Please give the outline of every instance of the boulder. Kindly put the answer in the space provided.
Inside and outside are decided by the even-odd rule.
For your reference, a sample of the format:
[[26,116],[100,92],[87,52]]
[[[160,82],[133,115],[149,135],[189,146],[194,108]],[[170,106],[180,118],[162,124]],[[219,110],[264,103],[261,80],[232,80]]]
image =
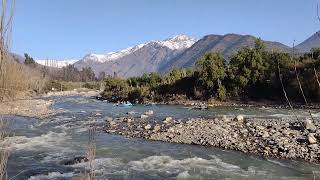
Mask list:
[[308,136],[308,140],[309,144],[316,144],[317,143],[317,139],[315,138],[313,133],[310,133]]
[[268,138],[269,137],[269,133],[265,131],[264,131],[262,135],[262,138]]
[[134,111],[130,111],[126,113],[129,115],[134,115],[136,113]]
[[319,148],[318,145],[319,144],[312,144],[308,145],[309,148],[315,150],[317,150]]
[[127,119],[127,123],[133,123],[135,121],[133,119],[129,118]]
[[155,132],[159,132],[161,130],[161,126],[157,124],[157,126],[156,124],[153,131]]
[[118,124],[114,121],[110,121],[110,126],[116,126]]
[[173,123],[173,118],[171,117],[166,117],[163,121],[163,123],[168,124]]
[[110,122],[114,119],[112,117],[106,117],[104,118],[105,120],[106,121]]
[[144,119],[148,118],[148,115],[143,114],[139,117],[142,119]]
[[223,115],[222,120],[224,122],[230,122],[231,120],[229,118],[228,119],[226,115]]
[[94,115],[97,116],[102,116],[102,114],[98,112]]
[[244,117],[241,115],[240,115],[236,116],[236,118],[234,120],[240,123],[244,123]]
[[316,127],[313,123],[312,120],[308,119],[307,118],[304,122],[305,128],[306,129],[310,131],[311,132],[316,132],[317,128]]
[[149,124],[145,126],[144,128],[145,130],[149,130],[153,127]]
[[143,114],[148,115],[153,115],[155,113],[151,110],[147,111]]

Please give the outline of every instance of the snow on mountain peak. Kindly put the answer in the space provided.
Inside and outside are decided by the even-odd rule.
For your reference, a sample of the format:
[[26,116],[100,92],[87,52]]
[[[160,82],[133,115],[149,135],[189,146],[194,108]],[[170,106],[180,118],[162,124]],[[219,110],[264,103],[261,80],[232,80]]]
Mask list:
[[198,40],[195,38],[193,38],[186,35],[176,35],[178,36],[161,41],[156,41],[157,43],[170,49],[175,50],[185,49],[190,47]]
[[104,63],[104,62],[116,60],[132,53],[142,48],[147,45],[151,45],[155,43],[161,46],[166,47],[172,50],[179,50],[186,49],[192,46],[197,40],[186,35],[179,35],[165,40],[159,41],[152,41],[150,42],[145,44],[141,44],[127,48],[126,49],[115,52],[110,52],[106,54],[95,54],[93,53],[89,54],[83,58],[83,61],[88,62],[86,61],[91,61],[95,62]]
[[182,35],[178,35],[172,38],[170,38],[174,41],[191,41],[189,40],[194,41],[197,39],[188,36],[184,34],[180,34]]
[[110,52],[106,54],[95,54],[93,53],[89,54],[83,58],[85,62],[86,61],[95,61],[103,63],[109,61],[115,60],[125,56],[136,51],[137,50],[143,47],[146,44],[141,44],[139,45],[135,45],[137,46],[130,47],[126,49],[115,52]]

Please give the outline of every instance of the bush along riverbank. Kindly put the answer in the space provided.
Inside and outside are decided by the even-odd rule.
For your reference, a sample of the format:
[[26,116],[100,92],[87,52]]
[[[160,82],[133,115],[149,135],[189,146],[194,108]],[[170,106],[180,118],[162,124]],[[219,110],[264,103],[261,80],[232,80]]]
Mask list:
[[150,140],[162,141],[172,143],[190,144],[216,147],[229,150],[240,151],[246,153],[255,154],[259,156],[283,159],[300,160],[317,163],[320,163],[320,148],[319,144],[320,136],[320,125],[318,121],[314,122],[310,120],[301,121],[295,120],[263,119],[246,119],[240,115],[235,118],[229,118],[225,117],[212,119],[200,119],[176,120],[171,117],[166,117],[162,122],[148,119],[154,112],[147,112],[136,119],[131,116],[113,119],[107,118],[106,132],[111,134],[122,135],[134,138],[144,138]]
[[287,53],[273,51],[271,52],[267,51],[263,43],[258,39],[255,44],[254,48],[242,48],[236,53],[230,57],[230,61],[226,61],[219,52],[212,52],[204,54],[195,64],[192,69],[174,69],[166,74],[160,74],[153,72],[137,77],[122,78],[115,75],[114,77],[109,76],[104,79],[104,90],[101,94],[103,98],[112,102],[123,101],[130,101],[133,103],[146,103],[150,102],[163,103],[184,100],[193,100],[204,101],[215,100],[224,102],[225,101],[237,100],[241,102],[256,101],[254,102],[267,101],[287,103],[287,101],[306,104],[311,103],[320,103],[319,82],[320,72],[320,48],[311,50],[311,52],[295,56]]

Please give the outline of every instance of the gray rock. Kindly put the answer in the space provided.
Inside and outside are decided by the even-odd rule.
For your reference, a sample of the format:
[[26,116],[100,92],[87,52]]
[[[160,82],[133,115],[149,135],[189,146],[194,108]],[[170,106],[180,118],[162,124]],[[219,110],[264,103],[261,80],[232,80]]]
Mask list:
[[161,126],[157,124],[157,126],[156,124],[153,131],[155,132],[159,132],[161,130]]
[[223,122],[227,122],[226,123],[231,121],[229,118],[228,119],[226,115],[223,115],[222,120]]
[[[177,123],[172,117],[168,117],[163,120],[163,123],[150,122],[150,124],[145,124],[147,121],[135,121],[134,124],[128,124],[118,119],[115,120],[117,129],[111,126],[107,126],[109,133],[116,129],[115,134],[123,135],[131,137],[141,137],[153,140],[159,140],[174,143],[196,144],[201,145],[208,145],[233,150],[241,151],[247,153],[259,154],[264,156],[277,158],[296,159],[304,159],[311,162],[319,162],[317,155],[320,151],[320,146],[317,141],[320,140],[320,131],[318,128],[316,133],[312,133],[308,130],[302,131],[298,128],[291,128],[295,126],[296,120],[261,119],[245,119],[246,125],[239,124],[235,117],[233,121],[226,123],[221,120],[195,118],[185,122]],[[316,127],[318,122],[313,122]],[[291,125],[287,127],[289,123]],[[239,118],[241,123],[241,118]]]
[[264,130],[267,129],[263,126],[258,126],[260,125],[256,126],[256,129],[260,130]]
[[134,111],[130,111],[126,113],[129,115],[132,115],[136,113]]
[[112,117],[105,117],[105,121],[111,122],[113,119]]
[[133,123],[135,121],[133,119],[129,118],[127,119],[127,123]]
[[144,128],[145,130],[149,130],[153,127],[149,124],[145,126]]
[[142,119],[144,119],[148,118],[148,115],[143,114],[139,117]]
[[317,143],[317,139],[315,138],[313,133],[310,133],[308,136],[308,142],[311,144],[316,144]]
[[147,111],[143,114],[148,115],[153,115],[155,113],[151,110]]
[[173,123],[173,118],[171,117],[166,117],[163,121],[163,123],[168,124]]
[[305,129],[309,130],[311,132],[316,132],[317,128],[316,127],[312,121],[313,120],[307,119],[306,119],[304,123],[305,127]]
[[240,123],[244,123],[244,117],[241,115],[240,115],[236,116],[236,118],[234,120]]
[[97,116],[102,116],[102,114],[98,112],[94,115]]
[[264,131],[262,135],[262,138],[268,138],[269,137],[269,133],[265,131]]
[[309,148],[314,149],[318,149],[318,144],[312,144],[308,145]]
[[118,124],[114,121],[110,121],[110,126],[116,126]]
[[243,134],[249,133],[248,132],[248,130],[246,129],[242,129],[239,131]]

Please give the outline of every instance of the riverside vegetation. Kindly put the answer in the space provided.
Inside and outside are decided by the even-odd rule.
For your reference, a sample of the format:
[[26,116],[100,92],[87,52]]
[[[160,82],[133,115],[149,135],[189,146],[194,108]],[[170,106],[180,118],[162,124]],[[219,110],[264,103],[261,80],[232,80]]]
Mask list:
[[166,75],[162,75],[155,73],[145,74],[140,77],[133,77],[126,79],[115,77],[107,77],[105,80],[105,89],[102,95],[108,99],[114,101],[129,101],[142,103],[151,102],[166,102],[178,99],[200,100],[205,101],[214,99],[221,101],[233,100],[246,101],[252,100],[254,101],[267,100],[276,102],[285,101],[283,90],[280,79],[281,77],[288,98],[296,102],[303,102],[299,85],[296,78],[295,67],[300,78],[301,85],[305,96],[310,102],[320,102],[320,96],[319,85],[317,79],[320,61],[319,62],[320,49],[316,48],[305,54],[292,54],[274,51],[270,52],[266,50],[262,41],[257,38],[254,48],[243,47],[231,57],[229,64],[225,61],[220,53],[213,52],[205,54],[196,64],[195,69],[175,69]]
[[[141,77],[136,77],[125,79],[108,77],[105,81],[106,88],[103,95],[112,101],[133,101],[141,103],[152,102],[166,102],[178,99],[207,100],[216,99],[220,101],[236,100],[245,101],[251,100],[255,101],[266,100],[283,103],[286,99],[292,109],[291,100],[298,103],[305,102],[305,105],[309,102],[317,103],[320,99],[318,74],[320,49],[314,49],[309,53],[294,56],[291,54],[273,51],[269,53],[258,38],[253,49],[243,48],[233,55],[229,63],[225,62],[220,53],[211,52],[204,55],[196,64],[195,70],[185,69],[175,69],[165,76],[154,73],[146,74]],[[319,123],[313,120],[313,116],[310,112],[311,119],[299,119],[295,112],[296,119],[266,119],[246,118],[240,115],[234,118],[220,117],[209,119],[196,118],[175,120],[174,117],[167,117],[162,122],[152,120],[153,111],[144,113],[139,117],[134,117],[129,111],[127,117],[108,119],[106,129],[107,133],[167,142],[211,146],[269,157],[284,159],[296,159],[320,163],[320,149],[318,142],[320,138]]]
[[[21,63],[9,52],[6,37],[10,37],[5,29],[11,29],[5,25],[11,26],[11,17],[8,21],[2,14],[0,25],[0,101],[5,101],[36,94],[41,94],[53,90],[67,90],[76,88],[80,86],[97,89],[99,84],[94,81],[104,80],[105,91],[101,94],[111,101],[129,101],[142,103],[151,102],[168,102],[176,99],[207,100],[216,99],[222,101],[235,100],[269,100],[276,101],[283,98],[283,87],[285,87],[288,98],[297,102],[304,102],[300,92],[302,87],[303,96],[311,102],[319,102],[320,98],[318,79],[320,49],[314,49],[309,53],[296,55],[274,51],[267,52],[261,40],[257,40],[254,48],[243,48],[237,53],[232,56],[229,63],[225,61],[220,53],[213,52],[205,54],[196,64],[195,69],[175,69],[165,76],[154,73],[146,74],[142,76],[125,79],[114,77],[106,77],[102,73],[97,80],[91,68],[77,69],[72,65],[60,69],[50,68],[36,64],[32,57],[26,54],[24,63]],[[320,138],[319,123],[306,120],[303,124],[299,121],[292,120],[288,121],[246,119],[241,116],[235,118],[195,119],[177,121],[169,116],[162,122],[152,122],[147,119],[154,113],[150,111],[138,118],[129,117],[107,120],[106,131],[110,133],[176,143],[207,145],[245,152],[259,154],[269,157],[296,159],[302,159],[307,161],[319,163],[320,151],[318,144]],[[6,171],[9,154],[9,146],[11,142],[5,140],[8,133],[6,125],[0,118],[0,140],[1,144],[0,151],[1,160],[0,167],[0,179],[8,179]],[[96,155],[95,136],[94,138],[95,128],[89,124],[89,134],[88,153],[84,160],[89,162],[89,171],[76,178],[83,179],[93,179],[95,175],[94,160]],[[296,71],[299,75],[300,81],[296,82]],[[2,0],[2,5],[7,1]],[[12,108],[5,104],[10,110]]]

